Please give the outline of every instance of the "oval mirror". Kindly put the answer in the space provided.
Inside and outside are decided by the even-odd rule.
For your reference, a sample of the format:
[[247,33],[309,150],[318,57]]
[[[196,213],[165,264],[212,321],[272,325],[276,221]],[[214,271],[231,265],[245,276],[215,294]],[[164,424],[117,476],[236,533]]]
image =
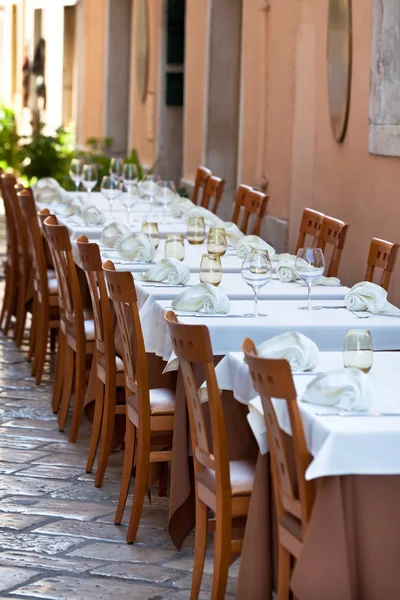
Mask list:
[[136,76],[139,96],[142,102],[146,100],[148,80],[149,60],[149,25],[147,0],[137,0],[135,30],[134,34],[135,38],[136,62]]
[[351,0],[329,0],[328,32],[327,39],[328,90],[330,118],[333,134],[337,142],[342,142],[345,137],[349,113],[352,58],[352,23]]

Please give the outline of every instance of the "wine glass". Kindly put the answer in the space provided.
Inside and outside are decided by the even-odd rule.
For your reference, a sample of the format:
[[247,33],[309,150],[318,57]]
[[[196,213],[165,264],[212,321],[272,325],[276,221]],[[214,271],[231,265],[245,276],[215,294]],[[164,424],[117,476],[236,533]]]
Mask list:
[[79,190],[82,179],[82,172],[84,164],[82,160],[77,158],[72,159],[70,164],[69,173],[71,180],[75,183],[77,196],[79,194]]
[[140,192],[138,187],[135,183],[127,188],[123,185],[119,187],[121,187],[121,191],[120,202],[125,208],[127,212],[127,224],[130,225],[131,215],[131,211],[137,200],[140,196]]
[[85,188],[88,194],[88,203],[90,203],[91,195],[92,190],[94,189],[97,183],[98,179],[98,175],[97,166],[92,164],[84,164],[82,172],[82,184]]
[[121,188],[117,181],[110,176],[104,176],[102,179],[100,188],[101,192],[105,198],[109,201],[110,207],[110,212],[112,215],[113,209],[113,204],[114,200],[120,196],[122,192]]
[[368,330],[349,330],[346,335],[344,345],[343,362],[345,368],[354,368],[362,370],[364,373],[368,373],[372,367],[373,359],[373,351],[371,335]]
[[201,260],[199,278],[202,283],[209,283],[217,287],[221,282],[222,278],[222,271],[221,260],[220,255],[216,254],[203,254]]
[[203,243],[206,237],[205,227],[205,223],[203,217],[192,217],[188,219],[187,234],[187,239],[190,244],[198,245]]
[[253,313],[244,316],[259,317],[268,316],[265,314],[258,313],[258,296],[260,289],[266,285],[270,281],[272,274],[272,263],[267,250],[253,250],[244,260],[241,267],[241,275],[244,281],[253,289],[254,295],[254,309]]
[[155,249],[157,249],[159,245],[159,233],[158,224],[154,222],[144,222],[142,223],[141,232],[144,234],[150,239]]
[[152,174],[145,177],[141,186],[141,190],[146,197],[148,198],[150,207],[150,216],[151,216],[155,198],[158,190],[158,185],[161,179],[156,175]]
[[129,191],[131,187],[137,183],[138,179],[138,175],[137,166],[131,163],[123,164],[122,175],[122,180],[125,186]]
[[168,208],[176,194],[176,190],[174,182],[165,180],[158,183],[158,189],[156,195],[158,201],[163,204],[164,212],[164,223],[166,223]]
[[117,182],[121,182],[123,176],[123,172],[124,162],[122,158],[112,158],[110,162],[109,172],[111,177],[117,181]]
[[184,240],[183,235],[179,234],[168,234],[166,237],[165,248],[164,252],[165,258],[173,257],[179,260],[184,260],[185,255],[185,251]]
[[209,254],[214,254],[225,255],[227,247],[227,243],[226,232],[224,228],[210,228],[208,236],[207,246],[207,250]]
[[306,283],[308,291],[308,303],[306,307],[298,307],[303,310],[317,310],[322,307],[311,307],[311,289],[314,282],[322,276],[325,268],[325,262],[322,250],[318,248],[302,248],[298,250],[295,264],[295,268],[297,276]]

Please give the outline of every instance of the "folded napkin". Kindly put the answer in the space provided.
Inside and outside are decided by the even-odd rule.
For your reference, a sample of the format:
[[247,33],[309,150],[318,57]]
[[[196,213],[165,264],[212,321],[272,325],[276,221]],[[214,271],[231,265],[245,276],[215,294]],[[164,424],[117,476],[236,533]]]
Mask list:
[[104,224],[105,220],[104,214],[95,206],[89,206],[81,212],[81,216],[85,224],[92,226]]
[[228,245],[236,247],[240,241],[244,236],[244,235],[236,224],[232,222],[223,222],[221,225],[225,230]]
[[192,201],[187,198],[177,197],[177,196],[172,200],[171,207],[171,211],[174,217],[180,217],[187,212],[192,209],[196,207],[196,206]]
[[100,239],[101,243],[105,246],[112,248],[117,246],[122,240],[130,235],[130,231],[129,227],[123,224],[115,222],[112,222],[104,228],[101,234]]
[[123,258],[130,259],[140,262],[149,262],[155,257],[155,249],[149,237],[141,233],[136,234],[132,234],[120,241],[118,247],[120,254]]
[[32,188],[33,192],[36,202],[50,204],[54,202],[58,202],[62,203],[67,201],[69,197],[68,193],[66,192],[54,178],[47,177],[39,179],[36,184]]
[[225,314],[229,311],[230,303],[228,297],[216,287],[210,284],[207,283],[203,284],[199,284],[189,288],[179,295],[173,300],[171,305],[173,309],[191,311],[197,311],[204,310],[205,313],[212,314]]
[[188,223],[189,219],[192,217],[202,217],[209,226],[216,227],[224,227],[224,221],[218,217],[213,213],[207,209],[203,207],[196,206],[183,214],[183,218],[184,222]]
[[366,411],[371,407],[373,397],[367,375],[358,369],[348,368],[344,368],[319,375],[309,383],[303,396],[300,401],[327,406],[335,406],[342,410],[351,411]]
[[[279,257],[277,272],[278,278],[283,282],[289,282],[296,281],[297,277],[295,265],[296,263],[296,256],[288,254],[280,254]],[[331,286],[338,286],[342,284],[339,279],[335,277],[326,277],[322,276],[314,282],[314,285]],[[307,261],[302,261],[305,263]]]
[[374,314],[389,315],[400,315],[400,309],[391,304],[387,300],[387,292],[381,287],[373,283],[364,281],[353,286],[347,293],[345,297],[345,306],[352,311],[368,311]]
[[82,212],[84,205],[83,199],[79,196],[75,196],[67,201],[69,202],[61,202],[63,203],[54,202],[52,205],[52,211],[57,215],[68,217],[75,216],[80,216]]
[[[190,271],[189,266],[176,258],[171,257],[169,258],[163,258],[153,266],[144,274],[142,279],[145,281],[156,282],[166,282],[173,285],[179,285],[186,284],[190,278]],[[138,279],[137,275],[135,278]]]
[[301,333],[295,332],[287,332],[274,337],[268,340],[257,347],[258,355],[264,358],[275,359],[286,359],[290,364],[292,371],[311,371],[315,369],[318,362],[319,352],[317,345],[310,339]]
[[252,250],[265,250],[269,252],[271,260],[275,253],[275,249],[270,245],[258,236],[254,235],[249,235],[242,237],[237,246],[237,254],[239,258],[244,259],[250,254]]

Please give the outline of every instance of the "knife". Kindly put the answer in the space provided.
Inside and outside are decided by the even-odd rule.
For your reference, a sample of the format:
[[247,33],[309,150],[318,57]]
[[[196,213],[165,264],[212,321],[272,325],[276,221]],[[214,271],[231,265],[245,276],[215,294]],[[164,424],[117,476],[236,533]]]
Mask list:
[[374,413],[368,412],[350,412],[340,411],[342,412],[324,413],[315,413],[316,416],[321,416],[328,417],[332,416],[345,417],[400,417],[400,413],[396,413],[384,412],[382,413],[378,412]]

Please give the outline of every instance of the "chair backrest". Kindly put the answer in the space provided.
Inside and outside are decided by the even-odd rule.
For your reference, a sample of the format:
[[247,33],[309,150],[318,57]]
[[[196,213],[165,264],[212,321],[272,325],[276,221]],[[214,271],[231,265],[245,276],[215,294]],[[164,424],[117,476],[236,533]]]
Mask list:
[[[305,535],[308,525],[314,500],[315,491],[313,482],[306,481],[305,472],[311,460],[306,443],[303,426],[297,401],[295,388],[289,363],[285,360],[259,358],[253,340],[246,338],[243,343],[243,349],[255,390],[260,396],[263,408],[271,456],[275,495],[278,517],[287,512],[301,521],[303,535]],[[295,468],[295,474],[290,467],[291,463],[283,432],[279,424],[272,400],[272,398],[284,401],[287,407],[291,427]]]
[[150,408],[148,368],[142,329],[137,302],[137,297],[133,275],[129,272],[117,272],[112,261],[107,261],[102,265],[109,296],[113,303],[116,315],[122,344],[127,404],[131,404],[133,399],[133,406],[138,413],[139,421],[139,428],[145,433],[150,431]]
[[18,246],[16,225],[12,208],[12,202],[14,187],[16,184],[16,180],[13,175],[6,173],[2,173],[0,177],[0,186],[5,210],[7,234],[7,242],[9,259],[13,260],[13,256],[16,263],[14,268],[18,268]]
[[39,297],[39,301],[43,304],[49,296],[48,286],[47,262],[44,247],[44,241],[41,229],[39,223],[34,198],[31,189],[25,189],[17,192],[17,195],[21,211],[26,223],[31,258],[33,267],[34,281],[34,286]]
[[199,166],[196,173],[195,183],[193,192],[192,201],[195,205],[200,204],[203,196],[207,181],[211,177],[212,173],[207,167]]
[[329,277],[337,277],[342,251],[344,247],[348,228],[348,224],[343,221],[324,215],[322,225],[318,237],[316,247],[321,248],[324,253],[327,244],[333,248],[326,275]]
[[100,251],[99,246],[95,243],[90,243],[87,237],[83,235],[76,239],[76,243],[80,259],[81,267],[85,273],[88,284],[92,305],[95,325],[96,347],[100,354],[106,356],[106,368],[107,372],[115,373],[115,353],[114,330],[111,308],[104,276]]
[[[324,216],[323,213],[314,210],[309,208],[305,208],[303,212],[302,219],[300,224],[298,242],[297,240],[296,253],[301,248],[308,246],[316,246],[319,234],[321,229]],[[312,240],[311,245],[308,241],[306,244],[306,239],[307,235],[311,236]]]
[[31,262],[28,245],[28,240],[27,225],[22,213],[17,195],[18,192],[23,190],[25,188],[20,184],[16,183],[10,190],[11,207],[15,225],[17,237],[18,260],[20,275],[25,278],[25,284],[27,285],[28,281],[27,280],[30,272]]
[[[259,235],[263,219],[266,213],[267,206],[269,199],[267,195],[259,191],[250,188],[244,196],[243,202],[239,209],[243,214],[241,224],[239,225],[238,220],[233,220],[240,228],[243,233],[245,234]],[[255,217],[252,229],[249,232],[250,218],[253,214]],[[238,201],[238,194],[237,199]],[[236,212],[236,205],[235,210]]]
[[[219,204],[221,200],[225,185],[225,181],[220,178],[215,176],[211,176],[207,181],[202,200],[201,206],[211,211],[216,214]],[[214,200],[213,204],[211,209],[211,201]]]
[[[216,474],[217,491],[230,489],[229,460],[227,438],[222,404],[215,373],[214,358],[208,328],[203,325],[187,325],[179,323],[174,312],[168,311],[165,316],[168,325],[174,351],[179,360],[185,389],[189,416],[192,444],[194,450],[195,464],[196,471],[202,470],[204,467],[212,469]],[[212,444],[210,444],[207,435],[207,431],[192,365],[194,364],[201,365],[204,371],[211,422]]]
[[38,211],[38,214],[40,226],[43,232],[43,240],[46,259],[48,268],[55,269],[54,263],[54,259],[53,257],[45,234],[43,225],[46,218],[52,214],[48,208],[43,208]]
[[61,309],[61,323],[63,327],[63,321],[65,326],[75,328],[76,337],[85,340],[84,325],[84,319],[81,294],[78,276],[73,256],[69,233],[67,227],[59,224],[57,218],[53,215],[46,218],[43,224],[44,231],[53,257],[58,283],[59,305]]
[[377,238],[373,238],[370,245],[369,253],[367,263],[367,268],[365,278],[366,281],[373,282],[375,268],[381,268],[382,272],[379,284],[382,287],[388,292],[391,276],[396,264],[399,247],[399,245]]

